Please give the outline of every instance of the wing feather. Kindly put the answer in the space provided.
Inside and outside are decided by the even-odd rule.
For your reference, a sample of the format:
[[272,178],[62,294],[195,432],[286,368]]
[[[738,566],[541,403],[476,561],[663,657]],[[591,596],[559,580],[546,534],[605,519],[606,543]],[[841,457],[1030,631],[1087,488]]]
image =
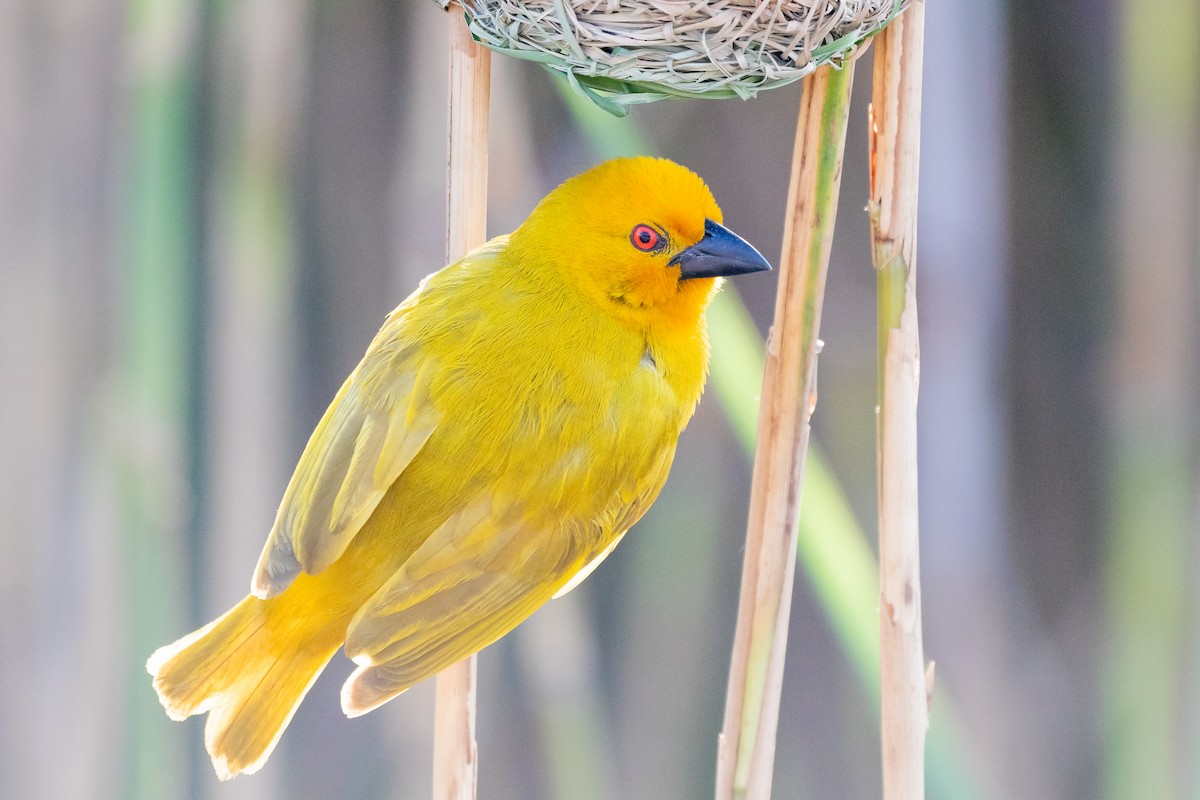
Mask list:
[[311,436],[287,488],[254,575],[251,592],[264,599],[284,591],[300,571],[318,573],[338,559],[391,486],[432,435],[439,419],[428,395],[429,364],[414,343],[405,342],[404,315],[398,311],[391,315],[356,369],[345,382]]
[[488,495],[466,505],[440,526],[378,592],[361,608],[349,625],[344,652],[359,665],[342,688],[342,707],[349,717],[364,714],[415,684],[504,636],[550,599],[570,591],[599,565],[658,495],[674,453],[668,447],[660,452],[647,478],[619,488],[607,510],[594,520],[537,522]]
[[363,714],[423,679],[500,638],[544,604],[604,543],[564,528],[544,528],[517,514],[496,513],[492,498],[480,498],[446,521],[358,612],[348,628],[345,653],[360,665],[343,686],[342,709],[350,716]]

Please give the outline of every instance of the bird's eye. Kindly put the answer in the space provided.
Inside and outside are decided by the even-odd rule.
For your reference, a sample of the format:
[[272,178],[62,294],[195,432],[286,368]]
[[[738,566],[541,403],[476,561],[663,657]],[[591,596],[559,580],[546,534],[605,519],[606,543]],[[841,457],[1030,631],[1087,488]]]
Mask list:
[[667,243],[665,235],[649,225],[645,224],[638,224],[631,230],[630,239],[634,247],[643,252],[657,252],[665,249]]

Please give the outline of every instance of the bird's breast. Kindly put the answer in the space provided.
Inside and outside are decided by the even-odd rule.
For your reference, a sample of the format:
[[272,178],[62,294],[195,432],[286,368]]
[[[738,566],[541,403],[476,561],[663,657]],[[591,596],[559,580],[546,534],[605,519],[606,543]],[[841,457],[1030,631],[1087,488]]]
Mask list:
[[631,328],[566,293],[552,294],[547,287],[515,283],[507,288],[506,302],[498,304],[486,294],[450,308],[436,322],[437,387],[433,399],[442,419],[457,421],[454,426],[439,429],[427,446],[429,458],[460,465],[452,480],[494,486],[509,496],[533,499],[555,513],[586,517],[598,515],[648,475],[660,473],[699,398],[704,376],[703,332],[672,336]]

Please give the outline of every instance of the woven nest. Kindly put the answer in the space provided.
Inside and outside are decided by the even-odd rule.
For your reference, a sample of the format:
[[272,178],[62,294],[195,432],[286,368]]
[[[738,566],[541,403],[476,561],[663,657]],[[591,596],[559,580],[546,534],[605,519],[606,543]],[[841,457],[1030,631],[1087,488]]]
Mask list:
[[913,0],[608,0],[462,0],[473,36],[495,51],[539,63],[566,76],[573,86],[610,111],[624,114],[628,105],[674,96],[693,97],[751,97],[760,90],[792,83],[826,62],[839,65]]

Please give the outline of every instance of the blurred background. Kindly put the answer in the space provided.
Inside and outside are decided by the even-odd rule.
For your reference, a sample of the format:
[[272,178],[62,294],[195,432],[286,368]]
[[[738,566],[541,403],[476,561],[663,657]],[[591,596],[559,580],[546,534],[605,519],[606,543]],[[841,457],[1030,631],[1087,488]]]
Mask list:
[[[387,313],[444,259],[445,16],[431,1],[4,0],[0,15],[0,796],[12,798],[423,798],[430,788],[432,685],[422,685],[363,719],[345,720],[337,696],[351,663],[335,656],[261,773],[218,785],[202,748],[202,720],[173,723],[162,713],[143,668],[147,655],[240,599],[288,477],[313,425]],[[919,280],[923,353],[920,460],[925,648],[938,667],[928,754],[931,798],[1200,798],[1200,598],[1197,447],[1200,404],[1200,7],[1192,0],[939,0],[927,12]],[[739,305],[726,296],[715,346],[724,366],[685,436],[662,499],[591,580],[480,656],[479,700],[480,798],[700,798],[710,796],[735,615],[749,483],[746,410],[757,395],[755,336],[734,338]],[[825,312],[815,439],[830,470],[810,469],[779,737],[776,798],[877,798],[881,781],[874,673],[874,285],[865,212],[869,54],[860,61]],[[777,259],[799,85],[746,101],[675,101],[639,108],[622,121],[583,106],[537,66],[494,58],[489,229],[508,232],[552,185],[611,154],[637,148],[688,163],[709,181],[732,227]],[[758,334],[769,322],[775,278],[763,275],[737,282]]]

